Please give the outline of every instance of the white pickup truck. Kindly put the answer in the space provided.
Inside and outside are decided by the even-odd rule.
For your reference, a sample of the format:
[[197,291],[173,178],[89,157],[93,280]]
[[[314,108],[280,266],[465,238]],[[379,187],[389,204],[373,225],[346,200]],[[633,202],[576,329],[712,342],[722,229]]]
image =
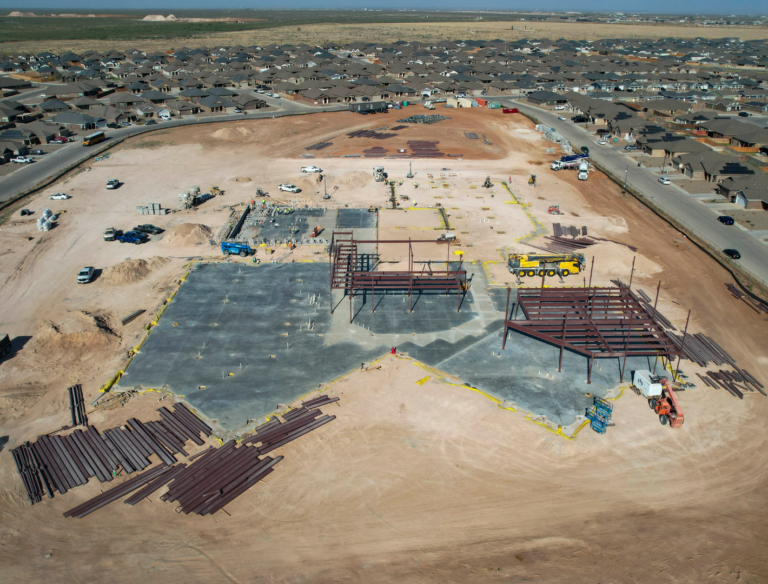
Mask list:
[[17,163],[26,164],[35,162],[34,161],[34,159],[27,157],[22,156],[18,156],[16,157],[11,159],[12,162]]

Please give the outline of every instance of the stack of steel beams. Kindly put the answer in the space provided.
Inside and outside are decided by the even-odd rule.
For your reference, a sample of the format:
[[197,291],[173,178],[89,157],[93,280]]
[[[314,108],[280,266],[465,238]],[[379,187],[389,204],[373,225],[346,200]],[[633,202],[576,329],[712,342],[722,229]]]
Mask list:
[[167,502],[176,502],[185,514],[194,513],[200,515],[213,514],[271,473],[274,467],[283,456],[259,458],[259,449],[245,445],[236,446],[234,441],[230,441],[221,447],[208,453],[178,473],[169,484],[167,492],[160,499]]
[[77,384],[68,388],[68,392],[69,398],[72,423],[72,427],[80,425],[88,426],[88,420],[85,412],[85,408],[81,385]]
[[742,300],[754,310],[759,313],[760,312],[768,313],[768,304],[767,304],[761,300],[754,298],[745,294],[734,285],[729,283],[725,285],[734,297]]
[[86,484],[91,477],[95,477],[101,482],[110,482],[121,468],[128,474],[144,469],[150,465],[149,458],[154,454],[166,465],[173,465],[176,461],[175,454],[187,455],[183,447],[189,439],[199,445],[205,444],[199,434],[210,436],[212,430],[181,404],[175,404],[172,411],[160,407],[161,420],[144,424],[135,418],[128,420],[124,427],[110,429],[101,434],[92,426],[83,431],[79,429],[68,435],[43,435],[34,443],[26,443],[13,451],[18,470],[32,504],[39,502],[44,491],[51,499],[55,491],[63,494],[75,487]]

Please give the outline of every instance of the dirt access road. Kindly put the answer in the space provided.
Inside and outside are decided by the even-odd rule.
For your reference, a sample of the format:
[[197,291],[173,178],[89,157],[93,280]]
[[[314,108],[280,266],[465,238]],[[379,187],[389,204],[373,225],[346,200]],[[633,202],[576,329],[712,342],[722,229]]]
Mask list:
[[[8,579],[42,583],[55,573],[64,582],[95,581],[232,582],[505,582],[516,581],[759,582],[767,579],[765,415],[768,399],[749,393],[743,401],[703,386],[681,396],[687,422],[681,431],[662,427],[645,402],[627,390],[615,403],[615,427],[602,437],[585,428],[572,443],[466,389],[444,383],[410,361],[387,357],[378,369],[353,374],[329,389],[342,398],[333,423],[277,451],[286,457],[273,475],[214,518],[187,517],[153,497],[133,509],[119,502],[80,521],[64,519],[60,513],[101,492],[98,482],[30,508],[7,449],[67,422],[64,386],[80,380],[89,401],[143,335],[143,328],[173,289],[189,257],[213,255],[203,225],[213,234],[229,219],[229,207],[252,197],[257,185],[276,193],[277,182],[306,180],[301,202],[323,204],[311,178],[299,172],[305,145],[352,130],[374,128],[382,122],[350,114],[321,114],[310,119],[252,121],[239,128],[185,128],[129,141],[91,171],[74,174],[29,202],[37,213],[50,204],[50,192],[70,192],[74,198],[53,204],[54,211],[64,211],[55,230],[41,234],[28,222],[0,227],[0,274],[6,302],[0,308],[0,320],[13,336],[31,337],[20,351],[0,364],[0,436],[10,437],[0,456],[0,562]],[[712,336],[747,369],[766,384],[768,335],[765,322],[726,292],[727,275],[720,267],[598,172],[584,184],[573,173],[549,171],[543,143],[525,120],[487,111],[459,113],[441,129],[440,147],[465,147],[467,124],[491,137],[500,150],[450,163],[454,176],[439,177],[445,161],[418,160],[416,186],[404,180],[408,161],[385,161],[385,166],[424,207],[441,201],[454,219],[468,260],[487,262],[493,282],[503,287],[512,281],[501,260],[506,250],[534,250],[518,240],[533,228],[524,210],[499,184],[502,178],[548,230],[553,220],[639,247],[634,285],[651,293],[662,279],[660,310],[681,327],[689,307],[693,310],[691,330]],[[227,192],[195,210],[150,218],[168,233],[140,247],[102,242],[101,233],[106,224],[126,229],[149,218],[135,214],[135,205],[157,202],[170,209],[182,191],[195,184],[222,187]],[[336,189],[332,206],[366,207],[386,201],[386,192],[369,176],[376,159],[316,159]],[[628,279],[633,255],[620,245],[602,243],[587,250],[587,261],[596,256],[594,282],[608,284],[611,278]],[[118,410],[92,416],[96,428],[111,428],[131,417],[154,419],[158,395],[145,393]],[[387,216],[385,228],[401,235],[436,226],[434,208]],[[73,275],[85,261],[104,271],[92,285],[76,286]],[[148,313],[124,329],[116,322],[129,308],[146,307]],[[116,192],[104,191],[104,182],[115,175],[127,183]],[[550,203],[559,204],[566,215],[554,218],[545,212]],[[496,182],[491,190],[479,186],[488,174]],[[527,186],[528,175],[537,174],[537,188]],[[325,260],[307,247],[307,259]],[[697,369],[683,361],[689,376]]]

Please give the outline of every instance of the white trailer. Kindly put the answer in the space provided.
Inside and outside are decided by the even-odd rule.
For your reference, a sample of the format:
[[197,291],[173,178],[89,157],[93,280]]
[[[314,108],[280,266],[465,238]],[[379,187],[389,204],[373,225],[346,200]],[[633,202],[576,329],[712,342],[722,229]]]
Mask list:
[[648,398],[661,396],[663,387],[663,385],[661,381],[663,378],[659,376],[655,376],[648,370],[638,370],[634,372],[633,381],[633,386],[640,392],[643,397]]

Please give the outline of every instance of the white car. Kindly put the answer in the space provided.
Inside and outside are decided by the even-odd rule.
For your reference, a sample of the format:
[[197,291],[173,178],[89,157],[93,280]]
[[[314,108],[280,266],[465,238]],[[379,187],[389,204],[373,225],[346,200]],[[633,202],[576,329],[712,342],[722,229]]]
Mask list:
[[608,143],[603,140],[598,140],[597,143],[599,145],[605,145]]
[[108,190],[112,190],[117,189],[120,185],[120,184],[119,180],[115,179],[109,179],[106,184],[106,189]]
[[233,111],[233,113],[240,114],[238,113],[243,113],[241,109],[237,108],[236,107]]
[[554,110],[558,111],[563,110],[565,110],[565,106],[556,106],[555,105]]
[[95,267],[84,267],[78,272],[77,279],[77,284],[86,284],[91,282],[95,273]]
[[558,120],[565,121],[568,119],[564,116],[560,116],[559,115]]
[[262,94],[266,93],[264,89],[259,89],[258,88],[257,93]]
[[51,200],[66,200],[71,198],[71,196],[64,193],[59,193],[52,195],[48,198]]
[[34,162],[35,161],[31,158],[22,156],[18,156],[16,157],[11,159],[12,162],[17,163],[26,164]]
[[670,185],[671,183],[671,182],[668,178],[664,177],[660,177],[658,180],[661,184],[666,185]]
[[302,173],[321,173],[322,171],[323,170],[316,166],[309,166],[305,167],[302,167],[301,170]]
[[301,189],[291,184],[279,184],[279,186],[278,187],[280,191],[296,193],[301,192]]

